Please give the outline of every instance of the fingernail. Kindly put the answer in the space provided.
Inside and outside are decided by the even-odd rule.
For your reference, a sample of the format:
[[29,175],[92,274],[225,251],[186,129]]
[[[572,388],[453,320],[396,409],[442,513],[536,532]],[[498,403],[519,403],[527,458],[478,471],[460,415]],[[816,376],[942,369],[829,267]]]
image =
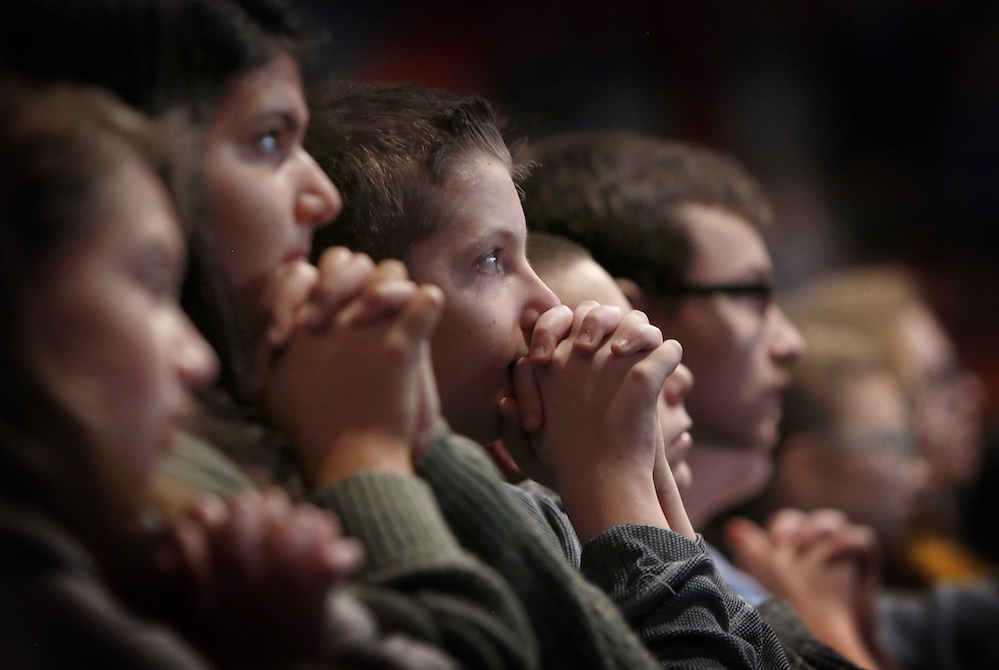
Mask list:
[[623,337],[617,341],[617,345],[618,349],[625,350],[627,349],[630,343],[629,339],[627,337]]
[[579,337],[579,341],[583,342],[584,344],[588,344],[592,343],[593,339],[593,334],[591,330],[585,330]]
[[546,350],[544,346],[538,343],[533,349],[531,355],[534,358],[544,357],[546,354]]

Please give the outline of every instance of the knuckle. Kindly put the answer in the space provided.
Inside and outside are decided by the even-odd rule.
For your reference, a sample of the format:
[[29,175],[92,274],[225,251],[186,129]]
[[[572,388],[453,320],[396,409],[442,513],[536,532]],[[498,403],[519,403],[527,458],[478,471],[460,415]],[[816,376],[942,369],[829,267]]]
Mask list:
[[642,387],[651,388],[655,389],[658,393],[658,384],[657,379],[662,377],[653,366],[648,364],[648,361],[644,361],[635,365],[629,370],[628,375],[632,382]]
[[648,338],[652,342],[658,345],[663,343],[666,341],[661,330],[657,327],[649,324],[644,327],[642,331],[644,336]]
[[640,324],[648,324],[649,320],[647,315],[645,312],[635,309],[631,309],[625,317],[630,321],[636,321]]
[[408,272],[405,265],[400,261],[396,259],[386,259],[378,262],[378,268],[385,274],[404,278],[408,278]]

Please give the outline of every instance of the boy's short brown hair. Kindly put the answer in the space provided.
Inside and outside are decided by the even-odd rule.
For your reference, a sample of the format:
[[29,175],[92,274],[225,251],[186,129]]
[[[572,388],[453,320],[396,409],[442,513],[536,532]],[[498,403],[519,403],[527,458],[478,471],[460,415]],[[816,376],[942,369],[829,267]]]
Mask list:
[[474,95],[461,95],[410,84],[386,85],[332,81],[312,92],[310,103],[313,115],[305,146],[342,193],[344,206],[336,223],[318,230],[314,241],[315,255],[336,244],[369,254],[375,261],[389,257],[406,261],[415,246],[438,231],[443,202],[434,188],[447,180],[459,166],[480,156],[501,161],[517,182],[523,170],[514,164],[502,134],[500,120],[486,100]]
[[611,275],[633,280],[649,295],[665,295],[683,283],[692,258],[691,243],[684,222],[683,205],[696,204],[722,208],[740,216],[761,229],[770,226],[773,214],[763,189],[734,158],[704,147],[630,132],[583,131],[558,134],[527,144],[524,153],[535,165],[522,186],[529,229],[563,235],[585,246]]

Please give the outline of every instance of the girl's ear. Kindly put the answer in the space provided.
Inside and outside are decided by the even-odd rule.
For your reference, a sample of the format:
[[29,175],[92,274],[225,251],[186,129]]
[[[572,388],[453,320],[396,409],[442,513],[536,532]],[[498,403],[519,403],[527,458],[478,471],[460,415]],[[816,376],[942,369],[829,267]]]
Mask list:
[[636,283],[629,279],[625,278],[615,278],[616,283],[630,303],[634,309],[646,311],[647,302],[643,293]]

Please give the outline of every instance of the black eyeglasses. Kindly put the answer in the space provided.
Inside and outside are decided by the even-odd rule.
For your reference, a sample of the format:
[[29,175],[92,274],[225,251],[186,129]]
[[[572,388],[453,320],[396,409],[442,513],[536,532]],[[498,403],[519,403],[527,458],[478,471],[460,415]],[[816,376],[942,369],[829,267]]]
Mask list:
[[773,284],[764,282],[756,282],[752,283],[708,284],[690,284],[686,283],[668,287],[661,292],[664,296],[676,297],[717,294],[718,293],[729,295],[734,297],[750,299],[761,313],[765,312],[767,307],[772,303],[774,290]]

